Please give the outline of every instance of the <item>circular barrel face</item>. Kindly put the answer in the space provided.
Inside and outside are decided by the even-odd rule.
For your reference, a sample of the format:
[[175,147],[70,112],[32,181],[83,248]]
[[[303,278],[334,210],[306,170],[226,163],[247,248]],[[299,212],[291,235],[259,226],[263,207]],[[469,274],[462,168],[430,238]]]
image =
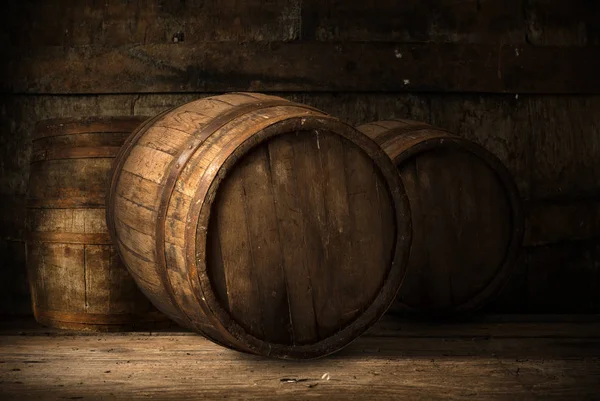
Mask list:
[[518,191],[506,167],[492,154],[475,143],[424,123],[410,120],[378,121],[358,128],[378,143],[395,163],[405,188],[410,204],[413,235],[408,268],[393,311],[407,310],[441,316],[459,312],[471,311],[484,305],[506,282],[513,267],[522,238],[523,226]]
[[305,130],[272,137],[252,148],[239,159],[220,184],[211,210],[206,245],[207,271],[219,304],[245,332],[268,343],[292,346],[313,344],[334,335],[357,319],[374,301],[382,289],[391,267],[396,246],[396,217],[389,188],[373,160],[358,146],[341,136],[327,131],[313,131]]
[[413,243],[411,249],[410,264],[399,297],[400,302],[411,308],[433,311],[445,311],[469,304],[488,288],[500,273],[511,243],[513,228],[510,202],[506,194],[506,188],[488,164],[476,155],[463,149],[442,147],[417,154],[399,164],[398,168],[410,201],[413,224]]

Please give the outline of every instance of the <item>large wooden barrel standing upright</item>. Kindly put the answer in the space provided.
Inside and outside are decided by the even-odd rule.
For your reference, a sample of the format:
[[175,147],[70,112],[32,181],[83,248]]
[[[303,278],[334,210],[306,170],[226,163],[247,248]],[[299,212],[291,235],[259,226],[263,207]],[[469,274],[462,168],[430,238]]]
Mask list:
[[392,307],[393,311],[409,310],[441,317],[474,310],[484,305],[506,282],[514,265],[522,239],[523,231],[522,213],[517,189],[506,167],[491,153],[473,142],[427,124],[409,120],[377,121],[357,128],[380,144],[397,166],[409,198],[413,228],[413,239],[408,270],[396,304]]
[[411,236],[408,203],[395,167],[377,145],[355,129],[315,109],[275,97],[256,94],[237,93],[196,100],[158,116],[137,130],[119,155],[112,182],[108,215],[112,234],[129,269],[141,288],[156,306],[184,326],[192,328],[216,342],[241,351],[283,358],[315,358],[335,351],[352,341],[383,314],[395,297],[404,274]]
[[48,120],[38,123],[34,137],[27,205],[28,213],[27,261],[34,315],[38,322],[48,326],[69,329],[107,331],[153,326],[154,321],[168,322],[167,318],[155,309],[139,290],[119,258],[116,248],[112,245],[105,221],[105,203],[112,162],[124,140],[145,119],[141,117],[96,117],[94,118]]

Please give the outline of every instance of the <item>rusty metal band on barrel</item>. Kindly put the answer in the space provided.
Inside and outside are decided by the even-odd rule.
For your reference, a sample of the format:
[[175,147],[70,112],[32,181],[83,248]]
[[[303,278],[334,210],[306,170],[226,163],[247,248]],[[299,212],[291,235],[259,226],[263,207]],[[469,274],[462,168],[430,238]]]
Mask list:
[[[270,101],[259,101],[242,105],[215,118],[206,126],[195,132],[183,151],[171,164],[169,168],[170,171],[164,183],[161,200],[157,214],[156,227],[156,253],[157,272],[174,306],[178,307],[186,319],[192,324],[191,320],[179,305],[173,292],[167,270],[165,252],[165,226],[169,203],[178,178],[180,174],[192,156],[202,144],[205,140],[221,128],[233,120],[253,111],[268,108],[280,106],[299,107],[316,111],[323,114],[323,112],[308,106],[298,104],[284,100],[274,100]],[[216,342],[222,344],[222,342],[215,339],[203,332],[204,335]],[[226,332],[219,330],[221,333],[229,338]],[[211,314],[205,313],[209,319]]]

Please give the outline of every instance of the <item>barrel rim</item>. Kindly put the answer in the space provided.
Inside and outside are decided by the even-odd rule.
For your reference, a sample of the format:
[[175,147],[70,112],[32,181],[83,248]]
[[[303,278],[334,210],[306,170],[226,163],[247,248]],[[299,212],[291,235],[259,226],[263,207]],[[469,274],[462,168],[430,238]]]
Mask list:
[[[524,225],[523,208],[518,189],[511,174],[502,161],[489,151],[475,142],[459,136],[443,129],[424,123],[430,127],[417,128],[413,131],[430,131],[430,135],[424,137],[413,145],[392,158],[395,165],[399,166],[404,162],[420,154],[433,149],[449,148],[465,150],[482,160],[494,174],[505,190],[505,195],[509,203],[511,215],[511,235],[506,247],[507,251],[502,261],[497,265],[496,274],[487,284],[484,288],[468,301],[440,310],[433,310],[412,306],[398,299],[393,308],[415,313],[421,313],[438,314],[442,312],[449,315],[473,312],[483,307],[494,295],[498,294],[516,269],[516,261],[519,255],[524,233]],[[385,122],[400,122],[406,124],[423,124],[414,120],[381,120]],[[405,130],[406,125],[395,128],[387,128],[386,134]],[[359,129],[374,123],[368,123],[357,127]]]
[[[206,315],[216,317],[215,328],[228,338],[234,337],[236,344],[240,342],[252,353],[287,359],[321,357],[337,351],[349,344],[379,319],[394,301],[406,273],[412,235],[409,202],[395,165],[373,141],[352,127],[330,116],[296,115],[274,122],[256,133],[227,155],[226,161],[221,163],[207,179],[209,186],[203,190],[199,188],[196,193],[187,219],[186,232],[186,256],[188,264],[188,276],[199,304],[207,308]],[[384,178],[393,201],[396,223],[396,240],[393,259],[381,288],[374,299],[358,317],[335,334],[308,345],[288,345],[271,343],[257,338],[246,332],[222,306],[217,298],[207,271],[207,264],[204,260],[196,258],[198,254],[206,255],[207,229],[216,192],[228,169],[239,157],[264,141],[275,136],[301,130],[328,130],[347,139],[366,153],[376,165]],[[205,202],[196,203],[194,199],[205,199]],[[188,241],[189,238],[195,238],[195,241]]]

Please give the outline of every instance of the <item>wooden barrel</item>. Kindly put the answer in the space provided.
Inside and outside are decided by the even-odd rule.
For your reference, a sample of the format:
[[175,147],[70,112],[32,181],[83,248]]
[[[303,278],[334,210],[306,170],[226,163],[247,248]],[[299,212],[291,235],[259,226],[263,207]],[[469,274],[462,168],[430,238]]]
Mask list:
[[396,164],[410,201],[413,235],[408,272],[393,311],[408,310],[440,316],[477,309],[486,303],[506,282],[513,266],[522,240],[523,224],[518,192],[513,180],[506,168],[495,156],[475,143],[424,123],[406,120],[376,122],[363,125],[357,128],[376,141]]
[[116,248],[112,245],[105,221],[105,201],[112,162],[124,140],[145,119],[141,117],[97,118],[48,120],[38,123],[34,137],[27,205],[28,212],[27,260],[34,315],[38,322],[48,326],[69,329],[108,331],[152,326],[154,322],[167,322],[167,318],[155,309],[139,290],[119,258]]
[[351,127],[315,109],[275,97],[256,94],[236,93],[197,100],[162,114],[140,127],[121,151],[112,180],[108,216],[111,233],[137,283],[158,308],[183,325],[193,329],[220,344],[245,352],[284,358],[312,358],[334,352],[353,340],[383,314],[395,297],[405,271],[411,235],[408,203],[395,167],[376,144]]

